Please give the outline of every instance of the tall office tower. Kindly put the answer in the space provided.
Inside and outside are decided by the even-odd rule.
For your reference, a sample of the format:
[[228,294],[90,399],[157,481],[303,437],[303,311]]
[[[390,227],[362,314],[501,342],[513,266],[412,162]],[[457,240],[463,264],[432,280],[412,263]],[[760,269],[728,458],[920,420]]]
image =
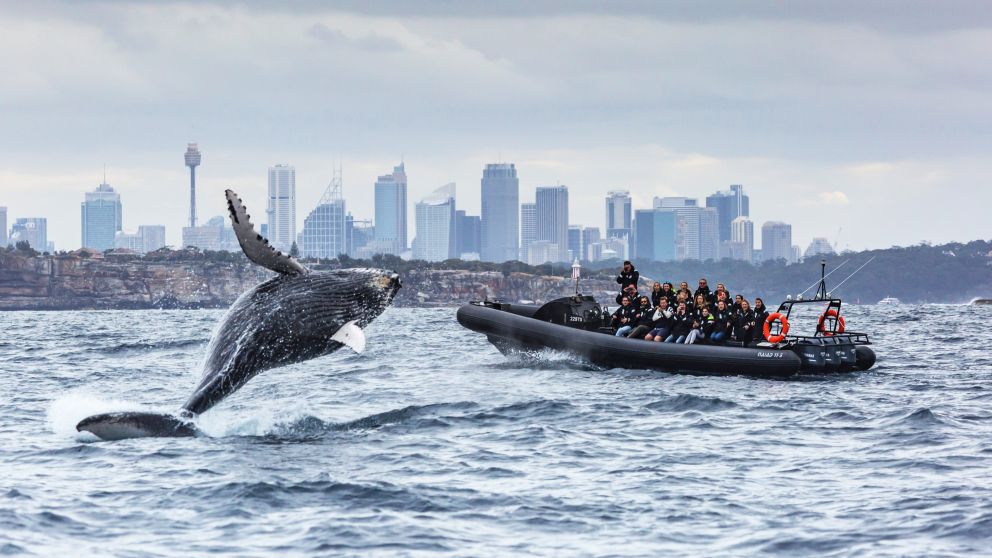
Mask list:
[[557,260],[552,261],[566,261],[568,256],[568,190],[566,186],[537,187],[536,192],[536,240],[544,240],[549,241],[557,245]]
[[195,170],[201,163],[201,154],[196,143],[188,143],[186,152],[184,156],[185,164],[190,170],[190,227],[197,227],[196,206]]
[[138,236],[140,236],[142,245],[141,252],[146,253],[154,251],[164,247],[166,244],[166,234],[164,225],[143,225],[138,227]]
[[405,164],[401,163],[393,169],[393,174],[379,176],[375,184],[375,216],[374,220],[376,250],[381,253],[399,255],[407,250],[407,177],[405,173]]
[[715,208],[700,208],[699,225],[699,261],[716,260],[720,260],[719,221],[719,211]]
[[336,173],[316,206],[304,220],[300,249],[303,256],[312,258],[333,259],[347,252],[346,225],[346,206],[342,191],[342,181],[340,173]]
[[457,257],[455,239],[456,234],[455,183],[450,183],[437,189],[415,206],[415,220],[416,234],[413,244],[413,259],[437,262]]
[[480,258],[481,240],[481,216],[468,216],[464,210],[456,210],[456,252],[458,258],[465,259],[467,258],[476,259]]
[[296,203],[295,180],[295,167],[285,164],[278,164],[268,169],[268,204],[267,211],[268,229],[268,239],[272,246],[287,253],[291,248],[296,239]]
[[103,251],[111,249],[115,247],[115,236],[117,232],[122,230],[122,206],[119,194],[109,185],[104,182],[98,186],[96,190],[85,194],[85,200],[81,204],[81,247]]
[[814,237],[811,241],[809,245],[803,254],[804,258],[821,255],[831,255],[835,254],[835,251],[826,238],[820,237]]
[[674,208],[659,208],[647,210],[636,210],[633,227],[632,257],[644,263],[655,261],[664,262],[678,260],[679,216]]
[[17,242],[27,241],[32,248],[39,251],[45,251],[49,249],[49,243],[47,237],[47,218],[17,218],[11,228],[8,243],[16,246]]
[[5,248],[8,244],[7,217],[7,207],[0,206],[0,248]]
[[594,261],[590,251],[590,246],[594,243],[600,241],[600,229],[597,227],[585,227],[582,231],[582,242],[583,252],[579,259],[590,261]]
[[525,262],[529,262],[529,247],[533,242],[537,240],[536,219],[536,203],[524,203],[520,205],[520,225],[521,229],[520,248],[519,261]]
[[481,181],[481,257],[482,261],[499,262],[519,259],[518,242],[520,227],[518,218],[519,204],[519,182],[514,164],[510,163],[486,164]]
[[[374,243],[374,228],[371,220],[356,220],[349,212],[345,218],[346,254],[351,257],[360,257],[359,253],[366,249],[369,245]],[[370,256],[373,254],[366,254]]]
[[753,222],[745,217],[738,217],[731,223],[732,233],[731,242],[740,246],[740,255],[737,259],[751,263],[753,259],[754,239]]
[[738,217],[749,217],[749,198],[744,192],[742,185],[731,185],[729,190],[716,192],[706,198],[706,207],[716,208],[719,213],[719,238],[720,242],[731,241],[731,222]]
[[673,212],[676,216],[676,260],[701,260],[701,250],[700,220],[702,212],[696,199],[681,197],[669,197],[661,198],[655,197],[653,207],[657,210]]
[[583,227],[579,225],[570,225],[567,232],[568,260],[583,259],[584,246],[582,241],[583,239]]
[[762,261],[767,261],[784,260],[787,262],[793,262],[792,235],[792,230],[791,225],[783,222],[775,221],[770,221],[763,224],[762,228],[761,251],[761,257]]
[[628,191],[622,190],[608,192],[606,199],[606,237],[609,238],[621,236],[626,237],[630,236],[632,228],[632,211],[631,198]]

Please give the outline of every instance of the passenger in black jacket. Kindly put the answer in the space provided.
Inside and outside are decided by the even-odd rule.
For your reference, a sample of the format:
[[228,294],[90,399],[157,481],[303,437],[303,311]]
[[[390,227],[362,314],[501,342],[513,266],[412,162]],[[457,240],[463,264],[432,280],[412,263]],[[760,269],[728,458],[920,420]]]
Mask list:
[[639,273],[630,261],[625,261],[619,275],[617,276],[616,281],[620,286],[620,292],[617,297],[618,304],[623,296],[637,297],[637,287],[639,279]]
[[734,318],[734,327],[733,331],[735,340],[743,343],[746,345],[752,342],[755,332],[756,321],[755,314],[747,300],[742,298],[740,305],[740,309]]
[[659,302],[659,305],[653,313],[653,329],[645,336],[645,340],[650,341],[662,342],[667,338],[671,330],[674,313],[670,307],[667,298],[662,297]]
[[664,297],[663,289],[661,283],[655,282],[652,287],[651,293],[650,294],[652,307],[657,308],[659,304],[660,299]]
[[711,292],[706,278],[701,278],[698,283],[698,287],[692,296],[694,301],[699,295],[703,295],[704,299],[709,303],[715,302],[715,298]]
[[616,336],[621,337],[625,336],[629,331],[633,329],[634,323],[639,316],[638,309],[630,302],[630,298],[625,296],[621,300],[621,306],[613,313],[613,322],[615,329],[617,327]]
[[653,329],[653,309],[647,296],[640,297],[639,316],[634,324],[634,327],[626,336],[630,338],[638,339],[642,338]]
[[671,282],[665,282],[662,286],[662,293],[668,300],[669,305],[670,309],[674,312],[676,299],[676,293]]
[[672,319],[672,328],[670,333],[664,342],[677,343],[683,343],[686,337],[691,330],[693,320],[692,316],[688,314],[685,303],[679,303],[678,309]]
[[763,332],[764,324],[767,319],[769,312],[762,299],[756,297],[755,300],[754,310],[755,316],[755,328],[753,338],[755,343],[764,341]]
[[732,318],[731,313],[724,300],[717,301],[717,307],[713,314],[715,322],[713,332],[710,338],[715,343],[721,343],[729,338],[732,326]]

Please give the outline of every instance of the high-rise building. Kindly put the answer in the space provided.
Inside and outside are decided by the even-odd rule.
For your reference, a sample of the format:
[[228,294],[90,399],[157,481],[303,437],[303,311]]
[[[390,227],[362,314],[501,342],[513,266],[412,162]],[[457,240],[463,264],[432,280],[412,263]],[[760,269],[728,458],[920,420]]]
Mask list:
[[486,165],[481,181],[481,257],[482,261],[499,262],[519,259],[518,240],[520,229],[518,218],[519,204],[519,182],[514,163],[495,163]]
[[267,213],[269,242],[274,247],[288,253],[296,239],[296,208],[295,167],[287,164],[277,164],[268,169],[268,202]]
[[528,248],[528,259],[527,263],[530,265],[540,265],[550,262],[554,263],[564,261],[559,252],[559,245],[553,241],[545,240],[534,240]]
[[184,156],[185,164],[190,170],[190,216],[189,227],[197,227],[196,204],[195,173],[195,168],[201,164],[201,154],[196,143],[188,143],[186,152]]
[[345,218],[346,254],[351,257],[362,257],[374,255],[367,252],[366,248],[374,242],[374,228],[371,220],[356,220],[349,212]]
[[530,262],[528,251],[530,244],[537,240],[536,219],[536,203],[524,203],[520,205],[520,228],[521,232],[520,245],[520,253],[517,259],[523,262]]
[[5,248],[8,244],[7,216],[7,207],[0,206],[0,248]]
[[719,245],[719,214],[717,209],[713,208],[700,208],[699,221],[699,261],[720,260]]
[[579,256],[581,260],[594,261],[594,260],[590,252],[590,246],[594,243],[600,241],[600,229],[597,227],[585,227],[582,231],[582,241],[583,253]]
[[731,242],[740,246],[740,255],[737,259],[751,263],[753,259],[754,236],[753,223],[750,219],[743,217],[738,217],[732,221],[731,226],[732,231]]
[[81,203],[81,247],[103,251],[111,249],[115,247],[115,236],[117,232],[122,230],[122,206],[119,194],[108,184],[103,183],[98,186],[96,190],[85,194],[85,201]]
[[783,222],[775,221],[770,221],[763,224],[762,228],[761,249],[761,260],[766,261],[783,260],[787,262],[793,262],[792,237],[792,229],[791,225]]
[[374,220],[376,248],[381,253],[400,255],[406,251],[407,247],[407,177],[405,173],[405,164],[401,163],[393,169],[393,174],[379,176],[375,184],[375,216]]
[[744,192],[742,185],[731,185],[729,190],[716,192],[706,198],[706,208],[717,208],[719,223],[719,242],[731,241],[731,222],[738,217],[749,217],[749,198]]
[[568,257],[568,190],[566,186],[558,185],[559,186],[540,187],[536,188],[536,239],[549,241],[557,244],[557,260],[551,261],[566,261]]
[[142,247],[141,252],[146,253],[151,252],[163,248],[166,244],[166,231],[164,225],[143,225],[138,227],[138,234],[141,238],[142,242]]
[[621,236],[626,237],[630,236],[632,228],[632,205],[629,191],[621,190],[608,192],[606,199],[606,237],[609,238]]
[[479,259],[481,247],[481,216],[468,216],[464,210],[456,210],[456,253],[458,258],[465,259]]
[[633,225],[633,237],[632,258],[648,262],[653,261],[673,261],[677,259],[678,226],[679,222],[678,214],[673,208],[659,208],[647,210],[636,210]]
[[317,205],[305,219],[302,232],[300,251],[303,257],[327,259],[333,259],[347,252],[346,207],[342,192],[342,183],[340,175],[336,174],[322,196]]
[[696,199],[681,197],[667,197],[661,198],[655,197],[653,207],[657,210],[673,212],[676,216],[676,260],[701,260],[701,247],[704,243],[700,234],[700,223],[702,211]]
[[831,255],[835,254],[835,251],[826,238],[820,237],[814,237],[802,256],[805,258],[821,255]]
[[567,233],[568,243],[568,256],[569,260],[579,259],[583,259],[583,236],[582,238],[583,227],[579,225],[569,225]]
[[45,251],[49,248],[49,244],[47,236],[47,218],[18,218],[12,225],[8,242],[11,245],[16,245],[18,242],[27,241],[32,248],[39,251]]
[[413,244],[413,259],[429,261],[442,261],[456,257],[456,234],[455,183],[450,183],[437,189],[415,206],[415,218],[416,234]]

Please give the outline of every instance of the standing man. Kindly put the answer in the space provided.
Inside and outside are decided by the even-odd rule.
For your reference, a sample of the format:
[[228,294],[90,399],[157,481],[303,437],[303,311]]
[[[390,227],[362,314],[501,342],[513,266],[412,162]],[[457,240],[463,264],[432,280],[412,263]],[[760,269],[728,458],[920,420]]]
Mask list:
[[628,260],[624,262],[619,275],[617,276],[616,281],[620,286],[620,291],[616,299],[618,305],[624,296],[630,297],[632,301],[637,299],[637,286],[639,279],[639,272],[636,270],[631,262]]

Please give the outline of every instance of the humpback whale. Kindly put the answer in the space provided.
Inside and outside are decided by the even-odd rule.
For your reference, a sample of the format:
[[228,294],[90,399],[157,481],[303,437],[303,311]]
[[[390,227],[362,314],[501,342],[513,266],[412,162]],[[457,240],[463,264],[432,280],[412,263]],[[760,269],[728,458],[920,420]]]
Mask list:
[[365,341],[363,329],[385,310],[401,286],[398,275],[390,271],[373,269],[347,269],[322,272],[311,271],[295,259],[274,249],[265,238],[255,232],[246,208],[235,192],[227,190],[226,195],[231,221],[242,250],[251,261],[279,274],[242,294],[223,317],[208,346],[201,381],[176,414],[162,414],[145,412],[123,412],[105,413],[88,417],[77,424],[77,430],[90,432],[105,440],[152,436],[161,437],[195,436],[199,433],[192,419],[215,405],[262,371],[327,355],[346,345],[358,352],[364,351]]

